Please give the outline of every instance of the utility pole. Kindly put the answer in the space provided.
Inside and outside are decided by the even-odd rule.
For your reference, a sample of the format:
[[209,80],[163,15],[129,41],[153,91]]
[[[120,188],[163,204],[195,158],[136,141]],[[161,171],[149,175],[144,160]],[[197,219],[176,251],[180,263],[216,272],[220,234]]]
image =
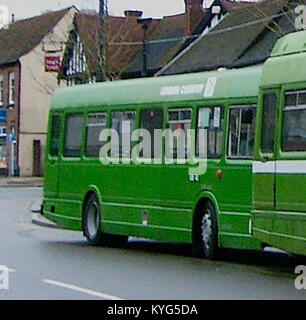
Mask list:
[[101,82],[107,80],[106,71],[105,73],[106,65],[106,40],[107,38],[105,30],[105,16],[106,16],[108,12],[107,0],[99,0],[99,13],[98,34],[98,40],[99,62],[99,68],[97,76],[97,82]]

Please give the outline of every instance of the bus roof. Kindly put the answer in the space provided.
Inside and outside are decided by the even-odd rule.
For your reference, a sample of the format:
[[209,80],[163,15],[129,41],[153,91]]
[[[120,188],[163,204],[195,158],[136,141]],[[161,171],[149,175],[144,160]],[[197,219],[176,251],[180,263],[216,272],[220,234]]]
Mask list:
[[111,82],[106,82],[88,85],[79,85],[68,88],[64,88],[57,90],[52,99],[51,109],[57,109],[85,107],[110,106],[129,105],[164,102],[194,101],[206,99],[219,99],[249,97],[257,97],[258,93],[258,88],[262,72],[262,66],[253,66],[248,68],[227,70],[222,70],[181,75],[157,77],[143,79],[122,80]]
[[279,39],[272,50],[271,57],[281,56],[286,55],[304,52],[306,52],[306,31],[297,31],[299,32],[294,32],[286,35]]
[[270,58],[266,61],[264,65],[262,78],[260,83],[261,87],[272,87],[297,82],[303,82],[306,80],[305,73],[306,49],[306,31],[297,31],[299,32],[294,32],[287,35],[278,40],[273,50]]

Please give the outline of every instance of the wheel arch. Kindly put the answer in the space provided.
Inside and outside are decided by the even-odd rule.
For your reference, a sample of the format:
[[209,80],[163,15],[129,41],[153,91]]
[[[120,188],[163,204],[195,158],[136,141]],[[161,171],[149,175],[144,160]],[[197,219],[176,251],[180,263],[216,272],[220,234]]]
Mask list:
[[96,186],[92,185],[90,185],[88,189],[83,198],[82,205],[82,228],[84,232],[84,212],[86,204],[87,201],[92,194],[95,194],[98,200],[98,204],[100,208],[101,202],[101,196],[99,190]]
[[199,207],[199,205],[206,201],[210,201],[214,206],[217,214],[220,212],[218,202],[214,194],[210,192],[208,192],[204,191],[206,192],[201,192],[196,198],[195,202],[193,209],[193,213],[195,216],[196,211]]
[[198,235],[195,234],[197,229],[196,226],[197,222],[198,224],[198,219],[200,216],[201,211],[199,210],[206,204],[204,203],[210,202],[214,206],[217,219],[217,223],[219,228],[219,220],[218,216],[220,211],[219,212],[219,208],[217,200],[214,195],[210,192],[204,192],[200,194],[199,194],[195,202],[195,204],[193,208],[192,230],[192,239]]

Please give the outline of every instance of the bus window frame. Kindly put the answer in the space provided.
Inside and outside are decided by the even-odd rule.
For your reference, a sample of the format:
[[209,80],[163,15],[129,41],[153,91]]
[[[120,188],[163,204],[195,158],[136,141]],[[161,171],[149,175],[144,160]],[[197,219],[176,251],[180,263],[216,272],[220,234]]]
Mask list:
[[[64,161],[70,161],[74,162],[75,161],[79,161],[84,159],[84,148],[85,136],[84,132],[86,123],[85,118],[86,120],[86,112],[78,111],[77,112],[71,111],[67,111],[64,115],[64,122],[63,120],[64,125],[63,129],[62,148],[62,155],[61,159]],[[81,115],[83,119],[82,120],[81,138],[80,155],[77,157],[65,156],[64,152],[65,150],[67,131],[68,116]]]
[[294,92],[295,91],[306,91],[306,82],[301,82],[297,83],[291,84],[286,84],[281,87],[279,109],[278,107],[279,115],[277,125],[278,128],[277,133],[277,141],[276,158],[282,160],[289,160],[294,159],[298,160],[300,159],[304,160],[306,157],[306,151],[284,151],[282,150],[283,136],[284,116],[285,102],[285,98],[286,92],[290,91]]
[[[228,104],[227,106],[225,102],[214,101],[209,102],[211,103],[203,104],[199,104],[196,108],[195,116],[196,118],[194,127],[196,131],[195,140],[195,157],[197,161],[209,161],[220,162],[225,158],[226,154],[225,147],[226,149],[226,143],[227,135],[226,137],[227,125],[227,117],[226,113],[228,112]],[[202,158],[198,156],[196,151],[196,147],[198,136],[197,129],[198,131],[198,125],[199,109],[208,108],[217,108],[219,107],[221,109],[221,113],[223,121],[222,128],[222,132],[221,145],[221,149],[220,156],[218,157],[209,157],[211,158],[206,157],[206,159]]]
[[[50,117],[49,121],[48,130],[50,130],[50,134],[49,134],[47,142],[47,146],[48,146],[46,151],[48,160],[60,160],[62,156],[63,138],[63,129],[64,117],[63,113],[57,112],[53,112],[55,113],[50,113]],[[52,121],[54,116],[59,116],[60,118],[60,130],[59,139],[58,154],[56,155],[51,155],[52,132],[53,128],[52,123],[53,125],[53,121]]]
[[[257,114],[255,134],[255,142],[254,153],[253,158],[259,158],[262,162],[270,161],[274,161],[276,157],[278,144],[279,144],[278,138],[279,120],[280,119],[279,114],[279,110],[282,98],[281,92],[279,87],[270,87],[266,88],[261,88],[260,93],[258,99],[259,102],[257,108]],[[264,152],[262,149],[263,124],[264,116],[264,96],[268,94],[275,94],[277,99],[276,106],[275,120],[274,139],[274,144],[272,152]]]
[[[90,115],[94,115],[105,114],[106,116],[106,120],[105,129],[109,129],[109,125],[110,115],[108,111],[107,110],[101,111],[96,109],[91,111],[90,110],[86,112],[85,117],[85,125],[84,144],[84,151],[83,156],[84,160],[99,160],[99,155],[97,156],[88,156],[87,154],[87,150],[88,126],[88,119]],[[108,141],[104,142],[107,143]]]
[[[229,160],[247,160],[251,161],[253,160],[255,155],[256,125],[258,113],[257,112],[258,108],[258,104],[255,102],[246,102],[244,103],[231,104],[227,106],[227,111],[226,124],[227,122],[226,135],[225,158]],[[230,156],[229,154],[230,140],[230,114],[232,109],[243,109],[243,108],[247,109],[254,108],[255,112],[254,111],[255,117],[254,137],[254,141],[253,152],[252,156]]]
[[[112,129],[112,121],[113,117],[112,114],[116,112],[135,112],[135,126],[134,130],[140,129],[139,128],[139,120],[140,122],[139,113],[140,108],[138,107],[127,105],[129,106],[123,106],[113,107],[109,110],[108,111],[109,114],[108,119],[108,124],[107,129]],[[130,154],[130,157],[123,157],[120,153],[119,158],[119,164],[132,164],[132,154]],[[131,153],[136,144],[136,141],[131,141],[130,148]],[[111,164],[114,163],[117,158],[110,156],[109,159]],[[126,160],[130,160],[129,162]]]
[[[190,129],[193,129],[195,125],[194,122],[194,109],[195,109],[190,103],[186,103],[186,105],[182,106],[184,103],[179,103],[179,105],[169,105],[165,108],[163,108],[164,110],[164,128],[162,129],[170,129],[169,122],[169,112],[178,110],[181,111],[191,111],[190,125]],[[189,165],[189,159],[188,157],[183,159],[181,158],[167,158],[166,151],[167,146],[166,145],[166,138],[163,134],[162,140],[163,138],[163,151],[162,149],[163,157],[163,163],[167,165]]]
[[[144,111],[158,109],[162,110],[162,126],[161,130],[163,131],[165,127],[165,107],[159,104],[154,106],[154,104],[150,105],[149,105],[142,107],[141,106],[138,110],[138,116],[137,129],[143,129],[141,123],[142,125],[142,112]],[[161,140],[161,157],[157,159],[154,158],[154,154],[152,155],[151,153],[151,158],[149,158],[137,157],[137,161],[139,161],[139,163],[147,165],[156,164],[155,162],[158,162],[158,164],[163,164],[164,158],[164,138],[162,135]],[[139,135],[137,135],[137,139],[136,142],[138,145],[139,141]]]

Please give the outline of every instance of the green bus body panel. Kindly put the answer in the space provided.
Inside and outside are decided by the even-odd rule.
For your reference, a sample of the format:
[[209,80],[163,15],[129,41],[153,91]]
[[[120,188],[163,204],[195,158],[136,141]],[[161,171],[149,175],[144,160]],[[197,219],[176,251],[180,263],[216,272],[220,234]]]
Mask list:
[[277,174],[276,177],[277,192],[276,193],[276,209],[281,211],[304,212],[306,215],[306,174]]
[[[48,155],[50,135],[48,136],[46,160],[46,174],[44,192],[44,213],[47,218],[69,229],[82,230],[82,216],[84,200],[88,192],[93,191],[99,197],[102,216],[102,230],[107,233],[117,234],[185,243],[191,243],[194,211],[198,202],[204,198],[210,199],[215,206],[218,215],[219,237],[219,245],[223,247],[260,250],[261,242],[253,238],[250,233],[250,225],[252,201],[252,160],[228,160],[225,155],[225,149],[227,138],[227,124],[229,116],[229,106],[243,104],[256,104],[259,84],[263,68],[257,66],[239,70],[221,71],[135,80],[127,80],[91,85],[84,85],[58,90],[52,100],[51,115],[61,113],[63,120],[67,114],[75,112],[81,113],[117,110],[133,109],[139,111],[145,108],[160,107],[165,109],[173,107],[189,107],[193,109],[193,127],[196,122],[196,111],[199,106],[220,105],[224,106],[224,128],[222,157],[218,160],[208,160],[207,172],[201,176],[199,182],[189,182],[189,165],[173,164],[169,165],[131,164],[119,164],[102,165],[98,159],[90,159],[83,156],[79,159],[64,159],[61,151],[58,159],[54,159]],[[213,95],[209,98],[204,98],[204,91],[208,80],[217,77]],[[145,211],[149,213],[148,225],[143,225],[142,216]],[[216,179],[216,170],[223,170],[223,180]],[[164,91],[173,93],[171,95],[160,95]],[[201,88],[203,83],[202,92],[196,92],[197,88]],[[172,92],[180,88],[177,95]],[[51,131],[51,122],[49,121],[49,134]],[[63,150],[63,141],[59,149]]]
[[[158,77],[153,78],[126,80],[104,83],[100,83],[93,85],[81,85],[70,88],[58,89],[54,95],[51,106],[52,110],[74,108],[108,106],[129,105],[153,103],[160,103],[204,100],[203,90],[199,90],[199,93],[193,92],[188,94],[188,90],[192,90],[192,85],[206,85],[209,79],[218,77],[212,99],[219,99],[253,97],[257,96],[258,92],[258,85],[260,80],[262,69],[261,65],[244,69],[216,71],[183,75]],[[161,93],[163,88],[168,88],[169,94],[165,93]],[[175,94],[177,89],[180,94]]]
[[[253,199],[252,222],[252,230],[254,237],[266,243],[292,253],[306,255],[306,152],[283,152],[281,148],[284,95],[287,90],[292,91],[306,89],[306,31],[301,31],[286,36],[280,39],[273,50],[272,57],[268,59],[264,65],[259,96],[272,89],[279,91],[278,111],[276,120],[275,147],[273,156],[266,156],[261,153],[260,144],[262,125],[263,102],[259,100],[256,132],[255,161],[264,166],[270,166],[270,172],[254,172],[253,177]],[[294,172],[298,165],[300,172]],[[283,167],[282,171],[277,168]]]

